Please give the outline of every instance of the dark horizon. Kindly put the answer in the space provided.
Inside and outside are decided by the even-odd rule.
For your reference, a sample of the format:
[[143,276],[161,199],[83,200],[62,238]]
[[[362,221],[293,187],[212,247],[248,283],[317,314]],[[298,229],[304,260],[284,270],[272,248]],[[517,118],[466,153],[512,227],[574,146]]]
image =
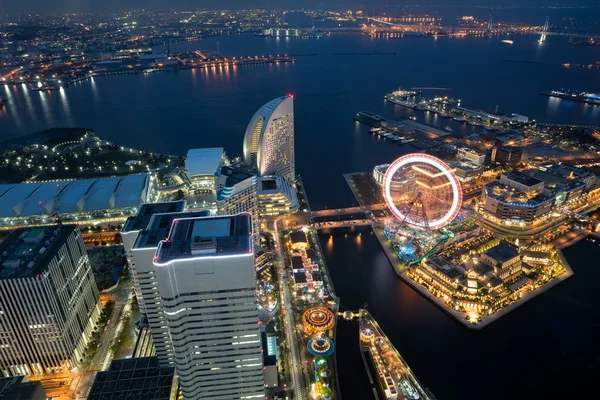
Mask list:
[[98,12],[115,12],[141,9],[162,11],[175,10],[220,9],[246,9],[257,8],[296,9],[305,8],[342,10],[346,8],[356,9],[365,8],[383,10],[396,10],[404,8],[416,9],[421,8],[455,8],[468,7],[481,8],[500,7],[504,8],[511,7],[520,8],[537,7],[577,7],[581,6],[600,7],[596,4],[592,4],[589,0],[572,0],[562,4],[545,0],[524,0],[520,2],[513,0],[460,0],[452,4],[444,4],[438,0],[421,0],[417,5],[415,0],[372,0],[367,3],[363,0],[335,0],[328,2],[321,0],[281,0],[277,2],[270,0],[224,0],[215,5],[215,1],[201,0],[171,0],[167,2],[163,0],[104,0],[100,2],[92,0],[60,0],[52,3],[45,0],[25,0],[18,2],[7,2],[0,5],[0,13],[7,14],[63,13]]

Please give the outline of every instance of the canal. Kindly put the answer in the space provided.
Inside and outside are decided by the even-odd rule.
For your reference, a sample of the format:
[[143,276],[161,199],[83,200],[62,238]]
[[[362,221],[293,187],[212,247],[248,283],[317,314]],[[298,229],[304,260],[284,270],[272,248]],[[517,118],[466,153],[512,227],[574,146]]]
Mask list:
[[[365,305],[411,367],[422,384],[432,390],[438,400],[493,399],[534,399],[568,397],[594,390],[594,380],[600,370],[600,307],[600,293],[594,286],[600,279],[598,264],[590,261],[600,259],[600,242],[587,239],[564,251],[576,275],[509,314],[481,331],[471,331],[456,322],[396,276],[370,227],[355,227],[321,231],[320,239],[337,294],[341,299],[342,309],[355,310]],[[345,400],[362,399],[369,400],[373,398],[358,347],[357,323],[340,321],[336,348],[342,396]]]

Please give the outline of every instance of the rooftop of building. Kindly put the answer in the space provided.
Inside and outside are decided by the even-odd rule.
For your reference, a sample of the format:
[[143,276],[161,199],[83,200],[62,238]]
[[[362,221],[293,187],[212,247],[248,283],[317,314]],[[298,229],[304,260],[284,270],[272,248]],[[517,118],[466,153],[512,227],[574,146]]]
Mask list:
[[170,400],[174,381],[175,371],[173,367],[159,367],[158,357],[145,357],[143,358],[134,358],[113,360],[108,371],[101,371],[97,373],[87,400],[115,400],[119,399],[138,400]]
[[440,256],[435,255],[426,259],[426,263],[429,267],[442,273],[452,280],[458,277],[462,274],[455,266],[452,262],[445,258]]
[[510,153],[521,152],[524,150],[523,147],[509,146],[503,146],[499,147],[499,150]]
[[39,274],[46,268],[48,263],[65,241],[70,234],[76,229],[76,225],[55,225],[51,226],[28,227],[16,229],[4,239],[0,245],[0,279],[12,279],[27,278]]
[[478,170],[483,169],[483,165],[478,164],[471,162],[463,160],[459,160],[455,161],[452,161],[447,164],[453,168],[459,169],[465,171],[474,171]]
[[140,206],[136,215],[132,217],[129,217],[125,223],[121,232],[124,233],[141,230],[148,227],[149,222],[154,214],[182,212],[185,208],[186,204],[185,200],[156,203],[145,203]]
[[131,249],[156,248],[161,240],[166,239],[175,219],[182,218],[186,218],[205,217],[210,216],[210,211],[206,210],[201,211],[191,212],[177,212],[159,213],[151,215],[151,217],[145,229],[142,229],[138,235]]
[[501,241],[499,244],[483,252],[484,254],[493,259],[497,262],[501,263],[505,263],[515,258],[520,256],[518,250],[504,241]]
[[484,156],[486,154],[485,150],[479,149],[481,148],[474,146],[467,145],[460,147],[459,150],[480,156]]
[[222,183],[226,187],[231,187],[249,178],[256,176],[256,174],[247,169],[227,166],[223,166],[220,171],[221,177],[225,177],[227,179]]
[[307,243],[307,239],[306,234],[302,231],[296,231],[289,234],[292,244],[299,243]]
[[523,192],[511,187],[502,184],[496,181],[485,186],[486,195],[506,204],[522,206],[534,207],[552,200],[552,198],[547,196],[540,192],[534,191],[527,193]]
[[190,176],[217,175],[222,164],[224,152],[223,148],[203,148],[201,149],[190,149],[187,154],[185,162],[186,167]]
[[37,216],[41,214],[51,214],[59,205],[61,213],[69,213],[93,211],[108,209],[136,207],[147,199],[150,180],[149,174],[137,174],[118,177],[65,181],[34,183],[6,184],[0,186],[0,217],[10,217]]
[[531,176],[526,175],[521,173],[509,173],[507,174],[503,174],[506,178],[516,182],[523,185],[530,187],[532,187],[541,183],[542,183],[543,185],[544,181]]
[[176,260],[196,258],[247,254],[253,252],[252,239],[252,225],[250,213],[241,213],[233,216],[199,217],[191,218],[175,219],[167,239],[160,242],[155,255],[155,262],[160,264]]

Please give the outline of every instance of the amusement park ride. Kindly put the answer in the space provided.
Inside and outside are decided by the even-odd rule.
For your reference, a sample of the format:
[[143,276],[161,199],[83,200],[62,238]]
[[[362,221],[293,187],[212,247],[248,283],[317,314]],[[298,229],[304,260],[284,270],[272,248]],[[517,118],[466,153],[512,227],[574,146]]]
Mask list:
[[451,168],[445,163],[437,158],[424,154],[418,153],[400,157],[389,166],[385,175],[383,185],[383,195],[389,209],[396,218],[386,225],[385,232],[398,252],[400,259],[410,265],[415,263],[426,257],[447,240],[450,236],[443,228],[454,220],[459,213],[462,203],[462,191],[460,183]]

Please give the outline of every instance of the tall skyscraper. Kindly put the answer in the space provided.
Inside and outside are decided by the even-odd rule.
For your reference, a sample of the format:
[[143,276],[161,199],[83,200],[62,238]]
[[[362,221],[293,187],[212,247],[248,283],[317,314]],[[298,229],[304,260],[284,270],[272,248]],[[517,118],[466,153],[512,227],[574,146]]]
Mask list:
[[244,163],[255,168],[261,176],[270,175],[280,175],[293,182],[295,178],[294,135],[293,95],[275,98],[261,107],[252,118],[246,130],[243,148]]
[[136,216],[129,218],[124,226],[122,233],[124,245],[131,271],[140,308],[146,316],[156,351],[156,355],[162,365],[172,365],[174,361],[172,344],[166,323],[155,270],[153,260],[159,242],[167,236],[173,221],[177,218],[208,216],[209,211],[189,212],[184,212],[186,201],[175,201],[162,203],[145,204],[141,205]]
[[174,351],[175,361],[183,394],[185,400],[215,400],[262,399],[265,395],[262,348],[256,300],[256,286],[252,237],[252,223],[250,214],[244,213],[233,216],[175,219],[168,238],[160,243],[154,258],[158,286]]
[[84,358],[84,351],[101,311],[101,305],[95,280],[79,229],[74,225],[55,225],[57,226],[23,228],[13,231],[0,245],[0,370],[4,376],[41,374],[55,372],[66,372],[79,365]]
[[147,203],[141,204],[136,215],[127,219],[121,231],[121,235],[123,242],[124,250],[130,270],[136,296],[141,313],[146,314],[146,308],[139,282],[139,278],[140,274],[136,272],[136,264],[132,254],[132,248],[140,232],[148,227],[148,224],[153,215],[159,213],[165,213],[182,212],[185,208],[186,202],[183,200],[179,201],[154,203]]

